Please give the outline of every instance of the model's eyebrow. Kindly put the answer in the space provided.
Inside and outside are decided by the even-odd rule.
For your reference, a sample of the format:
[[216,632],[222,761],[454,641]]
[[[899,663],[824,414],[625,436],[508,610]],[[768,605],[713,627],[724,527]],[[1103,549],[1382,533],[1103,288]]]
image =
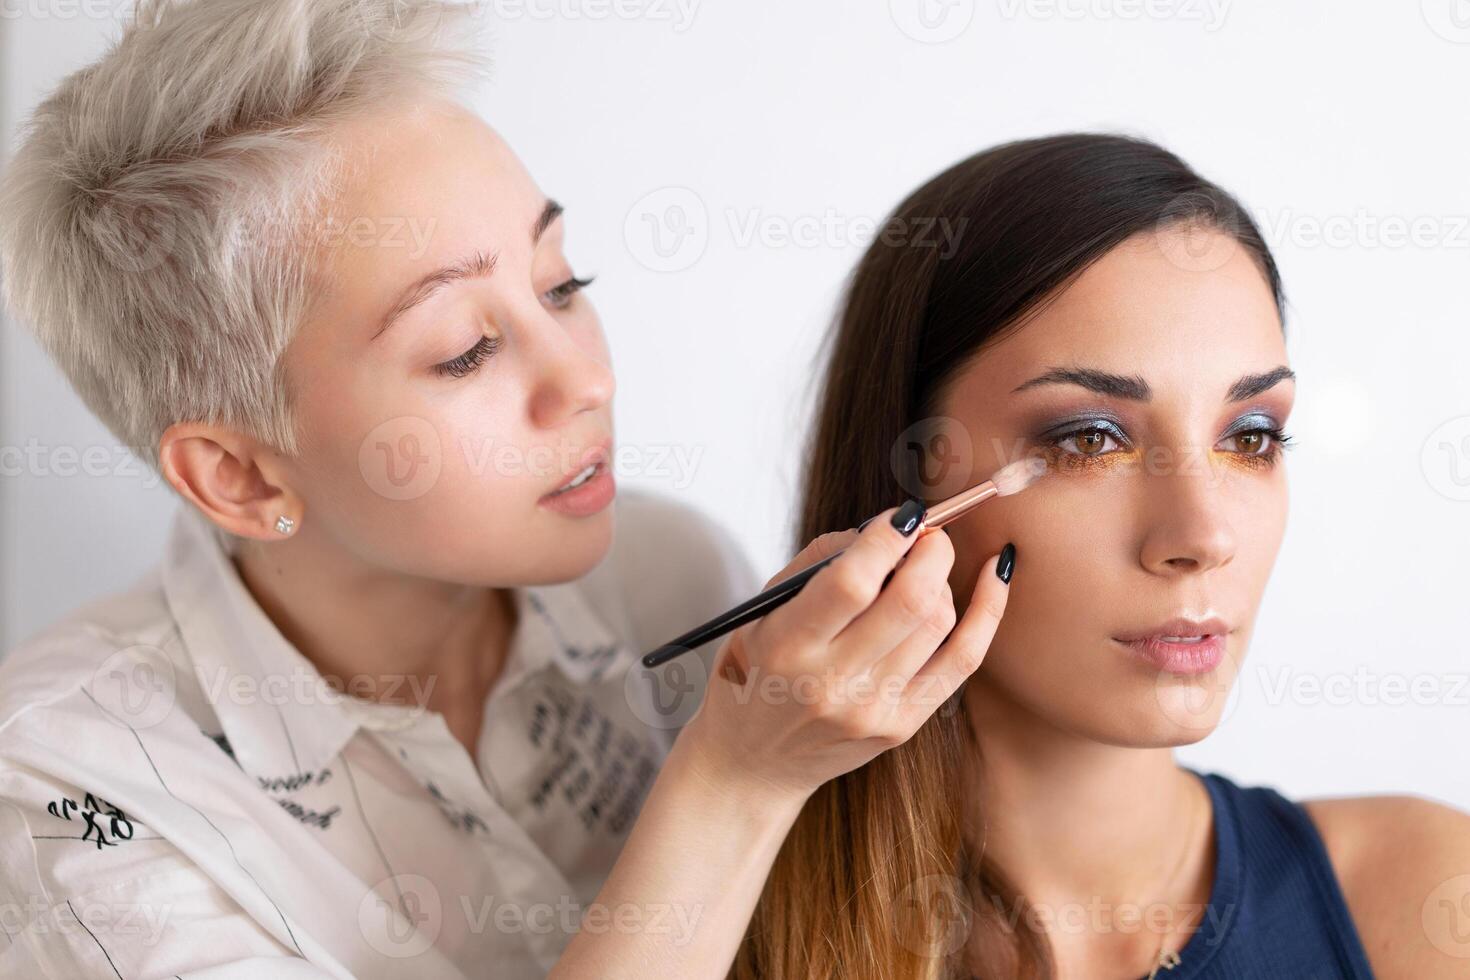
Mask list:
[[[487,254],[478,250],[472,254],[432,271],[421,277],[402,291],[397,300],[385,315],[372,339],[376,339],[409,310],[423,303],[450,284],[470,278],[488,278],[494,273],[498,260],[498,251]],[[538,243],[548,228],[563,212],[563,207],[554,200],[547,200],[529,232],[533,243]]]
[[[1013,389],[1013,394],[1035,387],[1052,384],[1069,384],[1079,386],[1102,395],[1137,401],[1149,401],[1153,392],[1147,381],[1137,375],[1127,376],[1088,368],[1053,368]],[[1279,366],[1266,372],[1244,375],[1232,384],[1227,394],[1227,401],[1236,402],[1253,398],[1284,380],[1295,379],[1295,373],[1286,366]]]
[[1280,366],[1269,371],[1257,374],[1243,376],[1232,385],[1226,399],[1232,402],[1247,400],[1255,397],[1284,380],[1295,380],[1296,376],[1294,372],[1285,366]]
[[1131,377],[1087,368],[1053,368],[1012,389],[1013,394],[1036,387],[1052,384],[1067,384],[1076,385],[1103,395],[1133,400],[1145,401],[1151,398],[1151,389],[1147,382],[1136,375]]

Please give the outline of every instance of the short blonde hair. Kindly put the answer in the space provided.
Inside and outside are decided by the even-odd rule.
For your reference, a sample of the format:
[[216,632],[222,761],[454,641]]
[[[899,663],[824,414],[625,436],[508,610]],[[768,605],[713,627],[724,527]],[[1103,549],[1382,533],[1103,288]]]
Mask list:
[[488,65],[473,24],[478,7],[427,0],[143,0],[105,57],[67,77],[28,120],[20,147],[0,186],[0,252],[6,300],[17,319],[30,326],[88,406],[114,434],[156,469],[160,435],[175,421],[204,421],[242,431],[289,455],[299,449],[281,357],[310,307],[312,249],[302,244],[302,226],[313,221],[340,168],[325,136],[331,124],[417,93],[449,94],[452,84],[481,76]]

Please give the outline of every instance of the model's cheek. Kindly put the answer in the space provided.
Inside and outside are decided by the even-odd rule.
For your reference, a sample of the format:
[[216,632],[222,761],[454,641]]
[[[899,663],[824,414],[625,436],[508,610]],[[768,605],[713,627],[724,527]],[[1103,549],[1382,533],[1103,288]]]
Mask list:
[[1286,501],[1284,493],[1268,494],[1265,499],[1253,501],[1251,506],[1244,506],[1234,517],[1238,531],[1237,577],[1238,587],[1248,594],[1248,601],[1253,608],[1258,607],[1279,554],[1284,536],[1286,521]]
[[1065,555],[1072,547],[1085,546],[1095,540],[1094,508],[1090,501],[1078,495],[1087,484],[1049,473],[1022,493],[997,499],[949,524],[945,529],[955,546],[956,562],[950,581],[957,595],[968,595],[975,582],[980,567],[1008,543],[1016,545],[1017,576],[1023,563],[1029,572],[1041,564],[1055,547]]

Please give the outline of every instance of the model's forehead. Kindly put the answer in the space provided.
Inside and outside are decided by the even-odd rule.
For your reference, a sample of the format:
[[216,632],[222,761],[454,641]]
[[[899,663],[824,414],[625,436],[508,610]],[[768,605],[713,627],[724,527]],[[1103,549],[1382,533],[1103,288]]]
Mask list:
[[[1182,242],[1169,230],[1139,235],[1114,248],[1081,273],[1028,322],[987,349],[975,364],[996,376],[1028,380],[1020,374],[1057,365],[1084,365],[1118,373],[1139,374],[1179,372],[1202,379],[1216,374],[1233,379],[1244,371],[1286,362],[1286,353],[1281,325],[1269,284],[1247,249],[1222,234],[1216,243]],[[1209,250],[1210,259],[1192,265],[1189,259],[1185,248]]]

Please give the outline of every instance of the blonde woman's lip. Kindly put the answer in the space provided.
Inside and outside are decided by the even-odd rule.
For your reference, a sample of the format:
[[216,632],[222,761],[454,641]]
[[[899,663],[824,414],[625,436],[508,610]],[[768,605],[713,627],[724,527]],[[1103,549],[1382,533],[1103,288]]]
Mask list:
[[609,464],[605,461],[599,461],[578,474],[591,472],[578,482],[576,477],[561,488],[542,497],[538,504],[543,507],[572,517],[587,517],[602,511],[612,502],[616,491],[615,481]]
[[566,474],[561,484],[541,497],[538,503],[548,509],[571,516],[589,516],[599,512],[610,504],[616,491],[611,465],[611,436],[584,452],[573,471]]
[[592,468],[600,464],[607,464],[611,457],[611,436],[603,439],[583,452],[575,464],[563,474],[559,484],[543,495],[543,499],[567,490]]

